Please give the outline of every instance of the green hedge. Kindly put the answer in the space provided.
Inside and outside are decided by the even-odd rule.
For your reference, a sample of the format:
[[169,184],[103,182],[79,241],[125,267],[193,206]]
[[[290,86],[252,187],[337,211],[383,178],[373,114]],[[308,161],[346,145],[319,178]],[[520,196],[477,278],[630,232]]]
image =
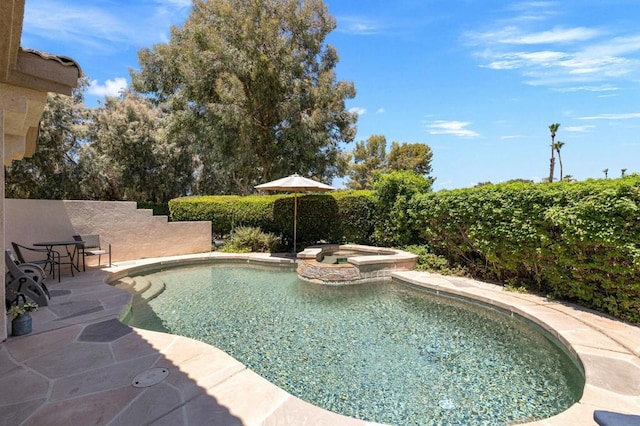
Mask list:
[[434,253],[446,257],[451,263],[465,266],[475,276],[517,286],[523,286],[556,298],[567,299],[635,323],[640,322],[640,191],[640,176],[632,176],[624,179],[544,184],[513,183],[417,195],[410,201],[409,214],[417,239],[415,243],[425,244]]
[[[185,197],[171,200],[169,204],[171,221],[206,220],[212,221],[212,235],[229,235],[237,226],[258,227],[264,231],[282,235],[286,241],[293,241],[294,195],[266,195],[264,196],[219,196]],[[341,191],[335,193],[307,195],[298,195],[297,239],[301,246],[321,240],[340,243],[369,243],[373,230],[373,197],[371,191]]]
[[185,197],[169,200],[170,217],[172,221],[211,221],[213,235],[229,235],[234,228],[239,226],[258,227],[267,232],[271,232],[274,227],[273,207],[276,200],[280,198],[279,196],[268,197],[252,196],[200,196],[196,197]]

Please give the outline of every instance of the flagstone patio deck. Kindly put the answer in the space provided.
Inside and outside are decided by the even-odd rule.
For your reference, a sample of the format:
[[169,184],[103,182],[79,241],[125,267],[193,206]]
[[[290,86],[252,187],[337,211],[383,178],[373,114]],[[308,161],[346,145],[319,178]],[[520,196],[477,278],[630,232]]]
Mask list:
[[[261,255],[208,254],[126,262],[107,270],[94,269],[50,284],[52,295],[51,304],[33,313],[34,331],[30,335],[10,338],[0,345],[0,424],[7,425],[334,425],[366,425],[370,423],[338,415],[304,402],[265,380],[225,353],[209,345],[187,338],[132,328],[119,322],[118,318],[126,311],[131,301],[131,293],[105,284],[105,279],[124,276],[126,270],[158,262],[169,263],[212,258],[292,262],[288,259]],[[640,329],[573,306],[548,301],[535,296],[506,292],[500,287],[471,280],[408,271],[395,273],[394,278],[439,291],[472,297],[533,319],[558,337],[579,356],[586,373],[585,391],[581,401],[560,415],[534,423],[540,425],[593,425],[593,411],[599,409],[631,414],[640,414]],[[134,380],[140,385],[157,378],[159,383],[145,387],[136,387]],[[169,376],[161,380],[161,369],[165,369]]]

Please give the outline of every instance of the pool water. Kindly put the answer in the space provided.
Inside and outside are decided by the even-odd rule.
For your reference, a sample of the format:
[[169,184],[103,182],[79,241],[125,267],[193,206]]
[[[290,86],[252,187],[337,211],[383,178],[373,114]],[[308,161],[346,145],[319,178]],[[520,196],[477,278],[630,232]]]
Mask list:
[[563,411],[579,399],[584,382],[576,367],[560,349],[541,334],[516,319],[466,302],[434,296],[424,291],[396,283],[385,282],[348,286],[325,286],[299,281],[295,272],[287,269],[240,265],[208,265],[167,270],[147,275],[149,280],[163,280],[166,290],[147,305],[135,308],[128,323],[137,327],[170,332],[206,342],[223,350],[265,378],[303,400],[338,413],[370,421],[400,425],[427,424],[471,425],[476,424],[496,425],[548,417]]

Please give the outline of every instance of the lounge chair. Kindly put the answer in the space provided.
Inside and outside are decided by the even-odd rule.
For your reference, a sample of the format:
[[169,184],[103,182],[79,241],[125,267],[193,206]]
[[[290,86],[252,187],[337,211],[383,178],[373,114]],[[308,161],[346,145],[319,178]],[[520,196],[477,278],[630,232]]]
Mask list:
[[20,297],[26,297],[32,300],[40,306],[47,306],[50,298],[49,292],[42,278],[44,271],[36,265],[27,263],[18,265],[14,261],[13,255],[9,250],[5,250],[5,263],[7,270],[5,278],[5,292],[6,304],[9,305],[18,301]]
[[83,267],[83,271],[86,270],[85,265],[85,257],[97,255],[98,257],[98,265],[101,266],[101,256],[107,254],[109,261],[109,267],[112,267],[111,256],[111,244],[107,241],[103,239],[97,234],[87,234],[83,235],[73,235],[74,240],[84,242],[77,245],[81,252],[77,261],[82,255]]
[[[56,276],[56,266],[57,268],[59,282],[61,277],[60,270],[60,255],[58,252],[51,250],[34,248],[21,245],[15,242],[11,243],[14,252],[20,264],[27,263],[38,265],[41,265],[45,271],[48,267],[54,279]],[[39,259],[26,261],[24,255],[23,250],[40,254],[40,256],[45,255],[47,259]]]

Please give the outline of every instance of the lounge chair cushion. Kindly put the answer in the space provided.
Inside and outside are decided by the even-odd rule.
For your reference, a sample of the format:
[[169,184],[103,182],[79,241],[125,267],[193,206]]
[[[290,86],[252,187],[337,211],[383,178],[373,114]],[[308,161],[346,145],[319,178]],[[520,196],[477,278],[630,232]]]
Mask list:
[[594,419],[598,425],[603,426],[636,426],[640,425],[640,415],[631,415],[607,411],[601,410],[595,410],[594,413]]

